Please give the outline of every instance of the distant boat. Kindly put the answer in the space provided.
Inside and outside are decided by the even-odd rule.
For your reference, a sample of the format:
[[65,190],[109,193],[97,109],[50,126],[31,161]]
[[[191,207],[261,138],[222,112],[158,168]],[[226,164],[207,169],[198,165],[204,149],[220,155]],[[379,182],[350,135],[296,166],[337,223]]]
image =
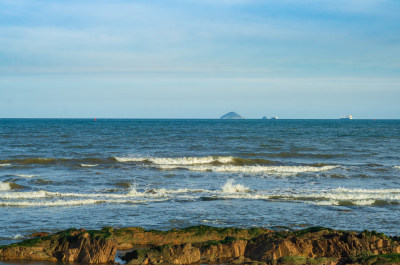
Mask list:
[[277,120],[278,118],[278,116],[274,116],[269,119],[273,120]]
[[343,115],[338,119],[344,120],[348,120],[353,119],[352,115]]

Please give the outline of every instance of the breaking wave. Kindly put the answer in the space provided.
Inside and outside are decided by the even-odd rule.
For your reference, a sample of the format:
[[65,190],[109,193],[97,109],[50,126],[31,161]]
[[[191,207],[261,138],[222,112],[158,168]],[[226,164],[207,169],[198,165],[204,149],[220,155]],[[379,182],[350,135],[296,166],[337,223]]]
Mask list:
[[222,192],[227,193],[244,192],[249,192],[250,190],[250,189],[241,184],[234,184],[235,181],[233,179],[229,179],[222,187]]
[[275,189],[257,190],[240,183],[235,183],[235,179],[229,179],[218,189],[193,189],[185,188],[171,189],[161,188],[139,189],[132,187],[125,193],[70,193],[52,192],[43,190],[35,191],[13,191],[9,183],[0,182],[0,205],[6,207],[40,207],[71,206],[87,204],[112,203],[120,204],[133,203],[142,203],[173,200],[201,200],[205,201],[220,200],[257,200],[304,203],[320,206],[381,206],[395,204],[400,204],[400,188],[380,189],[340,188],[331,189]]
[[179,169],[185,169],[193,171],[201,171],[224,172],[229,172],[252,173],[279,173],[286,174],[284,173],[293,174],[307,172],[319,172],[324,171],[331,170],[339,166],[324,166],[320,167],[310,166],[258,166],[260,165],[254,166],[235,166],[231,165],[217,166],[204,166],[206,165],[198,166],[181,166],[165,165],[161,165],[157,167],[164,170]]
[[400,166],[394,166],[395,169],[399,169],[400,171]]
[[99,164],[80,164],[81,167],[95,167],[99,166]]
[[11,164],[9,163],[0,163],[0,167],[11,166]]
[[224,164],[226,163],[230,163],[235,159],[232,157],[206,156],[208,157],[193,157],[171,158],[155,158],[147,157],[149,158],[141,157],[114,157],[119,162],[150,162],[154,164],[161,165],[196,165],[203,164],[220,163]]
[[44,165],[65,164],[76,164],[80,165],[85,164],[92,165],[97,164],[112,163],[113,161],[112,159],[106,158],[107,159],[100,158],[96,158],[87,157],[78,159],[66,158],[30,158],[16,159],[0,160],[0,166],[20,165],[24,166],[29,165]]
[[20,174],[16,175],[12,175],[14,176],[24,178],[32,178],[37,176],[35,175],[31,175]]
[[0,182],[0,191],[6,191],[11,189],[10,183],[8,183]]

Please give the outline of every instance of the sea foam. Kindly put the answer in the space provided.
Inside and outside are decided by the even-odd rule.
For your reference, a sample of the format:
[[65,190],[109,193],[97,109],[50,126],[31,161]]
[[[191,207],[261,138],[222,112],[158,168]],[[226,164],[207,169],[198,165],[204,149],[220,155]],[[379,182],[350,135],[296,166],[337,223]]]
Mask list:
[[10,183],[8,183],[0,182],[0,191],[6,191],[11,189]]
[[115,159],[119,162],[145,162],[147,161],[157,165],[193,165],[208,164],[217,162],[222,163],[228,163],[232,162],[234,158],[232,157],[209,156],[205,157],[189,157],[175,158],[171,158],[141,157],[115,157]]
[[28,175],[22,174],[18,174],[13,176],[24,178],[32,178],[37,176],[35,175]]
[[81,167],[95,167],[99,166],[99,164],[80,164]]
[[225,193],[245,192],[249,192],[250,190],[250,189],[241,184],[234,184],[234,179],[229,179],[222,187],[222,191]]
[[236,166],[232,165],[212,166],[208,166],[204,165],[200,166],[185,166],[179,165],[181,166],[167,165],[160,165],[159,168],[167,170],[170,169],[177,169],[181,168],[193,171],[201,171],[224,172],[229,172],[252,173],[280,173],[284,174],[286,173],[293,174],[307,172],[319,172],[324,171],[331,170],[339,166],[324,166],[320,167],[306,166]]

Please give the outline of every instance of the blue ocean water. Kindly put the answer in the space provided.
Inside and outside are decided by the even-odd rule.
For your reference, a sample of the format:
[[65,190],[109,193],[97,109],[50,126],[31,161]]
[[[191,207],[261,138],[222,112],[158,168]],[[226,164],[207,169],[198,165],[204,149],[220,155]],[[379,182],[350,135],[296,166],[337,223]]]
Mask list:
[[94,229],[106,226],[122,227],[135,226],[158,229],[169,229],[201,224],[225,227],[268,227],[285,226],[293,228],[320,226],[349,230],[375,230],[399,236],[400,215],[400,120],[162,120],[72,119],[0,119],[0,245],[22,240],[28,234],[39,231],[53,232],[72,227]]

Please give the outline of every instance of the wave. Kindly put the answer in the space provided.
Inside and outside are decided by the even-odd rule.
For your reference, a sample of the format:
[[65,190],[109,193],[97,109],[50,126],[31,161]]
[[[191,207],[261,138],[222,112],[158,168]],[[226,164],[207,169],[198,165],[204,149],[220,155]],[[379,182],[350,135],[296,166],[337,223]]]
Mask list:
[[280,153],[273,153],[267,154],[268,157],[283,158],[314,158],[329,159],[346,156],[343,154],[335,154],[315,153],[308,153],[288,152],[282,152]]
[[221,163],[223,164],[232,162],[235,159],[232,157],[206,156],[208,157],[193,157],[171,158],[156,158],[146,157],[148,158],[142,157],[113,157],[119,162],[150,162],[154,164],[163,165],[195,165],[216,163]]
[[278,189],[256,190],[243,184],[237,184],[234,179],[229,179],[218,189],[196,189],[182,188],[176,189],[156,188],[139,190],[135,187],[124,193],[67,193],[44,191],[46,190],[20,192],[14,191],[10,191],[11,188],[8,183],[1,183],[5,188],[0,194],[0,205],[5,207],[12,206],[20,207],[55,206],[70,206],[86,204],[109,203],[147,203],[161,201],[176,200],[193,201],[200,200],[204,201],[223,200],[258,200],[303,203],[321,206],[383,206],[385,205],[400,204],[400,189],[393,188],[381,189],[371,189],[349,188],[340,187],[333,189]]
[[10,163],[0,163],[0,167],[12,166],[11,165]]
[[234,184],[235,181],[233,179],[229,179],[222,187],[222,192],[227,193],[244,192],[249,192],[250,190],[249,188],[244,186],[245,185],[239,184]]
[[0,191],[6,191],[11,189],[10,183],[8,183],[0,182]]
[[37,177],[37,175],[29,175],[21,174],[17,174],[15,175],[11,175],[14,176],[24,178],[30,178]]
[[25,237],[21,234],[16,234],[16,235],[12,237],[12,239],[19,240],[24,238]]
[[320,167],[310,166],[235,166],[231,165],[219,166],[204,166],[206,165],[198,166],[185,166],[161,165],[157,167],[164,170],[179,169],[186,169],[192,171],[200,171],[223,172],[228,172],[251,173],[280,173],[284,174],[286,173],[293,174],[307,172],[318,172],[331,170],[339,166],[324,166]]
[[85,164],[92,165],[97,164],[112,163],[114,159],[108,158],[105,159],[101,158],[97,158],[88,157],[79,159],[79,158],[75,159],[69,158],[30,158],[16,159],[0,160],[0,166],[21,165],[43,165],[64,164],[78,164],[80,165]]
[[95,167],[99,166],[99,164],[80,164],[81,167]]
[[392,168],[399,169],[400,171],[400,166],[395,166]]

